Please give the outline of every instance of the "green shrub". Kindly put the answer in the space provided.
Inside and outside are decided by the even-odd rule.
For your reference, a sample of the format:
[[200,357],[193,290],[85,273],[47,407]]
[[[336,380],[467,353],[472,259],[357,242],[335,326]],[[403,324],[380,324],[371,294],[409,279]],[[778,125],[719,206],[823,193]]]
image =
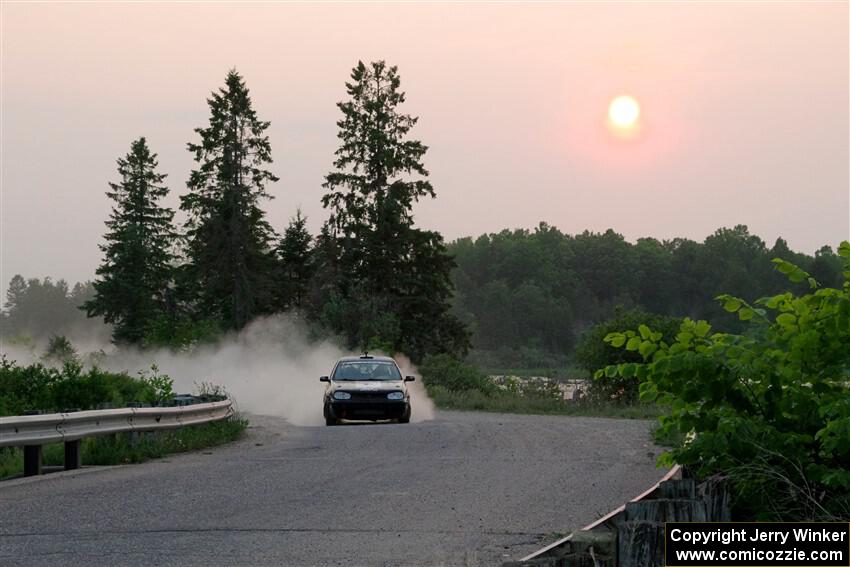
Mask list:
[[811,292],[797,296],[790,292],[760,299],[753,304],[727,294],[718,297],[724,308],[749,326],[748,334],[712,333],[710,323],[685,319],[673,341],[664,341],[661,333],[643,324],[635,331],[609,333],[604,339],[609,345],[639,354],[643,362],[614,364],[596,373],[599,379],[619,377],[640,380],[640,397],[669,407],[670,415],[661,418],[660,437],[689,439],[664,456],[665,461],[694,466],[702,476],[718,474],[728,477],[734,490],[736,514],[747,518],[790,520],[836,520],[850,518],[850,243],[844,241],[838,250],[846,265],[842,288],[822,288],[803,269],[779,259],[773,261],[792,283],[809,281]]
[[42,358],[49,363],[57,363],[61,364],[78,360],[78,353],[69,340],[65,336],[59,335],[55,335],[50,337],[46,351]]
[[463,362],[448,354],[428,355],[419,367],[424,384],[429,390],[433,387],[440,387],[446,390],[456,392],[474,390],[486,396],[493,393],[497,390],[495,384],[476,368]]
[[579,402],[564,399],[556,381],[531,379],[522,380],[512,375],[499,386],[475,367],[446,354],[427,356],[419,369],[428,392],[437,407],[443,409],[456,410],[530,414],[553,414],[646,419],[658,417],[660,409],[654,404],[613,404],[609,401],[583,400]]
[[173,380],[167,375],[159,373],[159,369],[156,364],[152,364],[148,370],[139,372],[140,380],[146,387],[142,395],[141,401],[154,405],[162,404],[174,397],[173,386]]
[[[595,325],[585,332],[576,347],[574,356],[577,363],[591,375],[599,369],[609,365],[641,361],[640,353],[616,348],[602,340],[610,333],[635,328],[641,324],[645,324],[660,332],[664,338],[672,339],[678,330],[681,319],[649,313],[639,308],[627,310],[618,307],[611,318]],[[638,395],[638,383],[635,377],[623,377],[618,375],[613,377],[604,376],[590,384],[587,394],[591,400],[603,402],[615,402],[629,404],[637,403]]]
[[549,415],[566,415],[634,419],[650,419],[659,417],[658,407],[652,404],[640,404],[628,405],[586,401],[574,402],[544,397],[527,396],[500,390],[488,395],[477,390],[452,391],[440,386],[432,386],[428,388],[429,394],[437,407],[446,410],[479,411],[506,413]]
[[524,397],[544,399],[548,399],[558,402],[563,402],[563,395],[557,382],[553,380],[529,379],[524,381],[520,391]]
[[29,410],[56,412],[68,409],[92,410],[103,404],[110,404],[119,407],[131,402],[155,403],[163,398],[162,378],[152,381],[134,378],[124,373],[109,373],[93,367],[85,372],[78,361],[68,361],[60,368],[51,368],[38,363],[27,366],[19,366],[4,356],[0,361],[0,415],[20,415]]

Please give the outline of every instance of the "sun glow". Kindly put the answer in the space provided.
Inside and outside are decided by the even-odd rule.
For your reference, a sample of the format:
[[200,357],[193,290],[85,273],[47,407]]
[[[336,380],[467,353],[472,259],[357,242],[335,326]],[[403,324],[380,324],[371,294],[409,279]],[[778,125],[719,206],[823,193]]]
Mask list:
[[630,96],[622,95],[613,99],[609,105],[608,112],[608,119],[609,125],[615,132],[625,134],[634,134],[639,124],[640,112],[640,106],[636,100]]

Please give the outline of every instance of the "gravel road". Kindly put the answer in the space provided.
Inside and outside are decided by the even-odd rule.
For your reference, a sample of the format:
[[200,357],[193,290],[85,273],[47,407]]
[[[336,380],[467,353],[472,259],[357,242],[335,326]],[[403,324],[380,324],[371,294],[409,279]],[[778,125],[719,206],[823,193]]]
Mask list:
[[653,463],[660,450],[650,442],[650,421],[451,412],[438,412],[435,420],[420,423],[349,425],[334,427],[296,427],[279,418],[252,415],[248,435],[239,442],[205,451],[121,467],[92,468],[0,482],[0,566],[188,565],[193,566],[329,565],[352,566],[407,565],[494,565],[523,556],[565,532],[581,527],[649,487],[664,474]]

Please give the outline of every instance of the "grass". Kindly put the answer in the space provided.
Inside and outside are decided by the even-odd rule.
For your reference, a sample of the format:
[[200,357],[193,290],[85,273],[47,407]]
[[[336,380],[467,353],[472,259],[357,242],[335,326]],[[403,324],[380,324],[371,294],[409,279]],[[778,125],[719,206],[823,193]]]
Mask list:
[[529,397],[499,392],[492,394],[486,394],[477,390],[452,391],[439,387],[430,387],[427,391],[438,408],[449,410],[480,411],[504,413],[569,415],[580,416],[637,419],[654,419],[663,414],[661,408],[648,404],[625,405],[598,403],[586,401],[574,402],[545,398]]
[[[238,439],[244,432],[248,421],[237,417],[226,420],[201,424],[173,430],[143,434],[134,441],[129,434],[122,434],[99,437],[85,438],[81,443],[83,465],[112,465],[138,463],[170,454],[197,450],[222,444]],[[23,473],[23,452],[21,448],[0,448],[0,479]],[[43,465],[48,466],[62,466],[64,462],[64,448],[62,443],[45,445],[43,449]]]

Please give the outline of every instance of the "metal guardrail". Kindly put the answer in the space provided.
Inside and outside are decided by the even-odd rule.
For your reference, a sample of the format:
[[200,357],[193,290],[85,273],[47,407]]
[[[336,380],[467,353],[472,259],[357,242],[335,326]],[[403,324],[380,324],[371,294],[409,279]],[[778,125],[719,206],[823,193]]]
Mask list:
[[74,469],[80,466],[80,439],[87,437],[124,433],[143,432],[177,428],[226,419],[233,414],[231,399],[213,402],[171,407],[149,407],[110,409],[23,416],[0,417],[0,447],[24,447],[24,462],[25,476],[41,474],[41,449],[44,444],[65,442],[65,469]]

